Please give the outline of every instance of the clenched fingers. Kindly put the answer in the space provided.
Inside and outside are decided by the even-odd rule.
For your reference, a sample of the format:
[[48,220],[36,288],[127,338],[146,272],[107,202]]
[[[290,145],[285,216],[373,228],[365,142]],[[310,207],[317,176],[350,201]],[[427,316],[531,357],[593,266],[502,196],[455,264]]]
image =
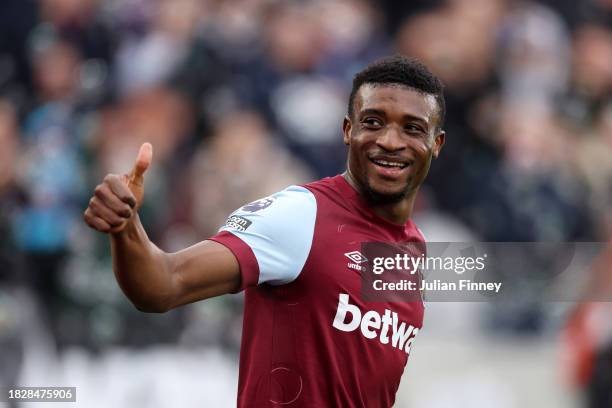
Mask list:
[[105,221],[101,218],[94,215],[91,209],[88,207],[84,213],[84,221],[91,227],[98,231],[105,233],[111,231],[111,226]]
[[107,183],[103,183],[96,187],[94,192],[94,196],[100,200],[101,200],[104,205],[109,208],[117,214],[122,217],[127,218],[131,217],[132,213],[132,207],[127,203],[121,200],[111,189]]
[[89,203],[89,208],[94,215],[102,219],[108,223],[111,227],[115,227],[121,225],[127,218],[121,216],[114,211],[110,208],[105,205],[100,198],[93,196]]

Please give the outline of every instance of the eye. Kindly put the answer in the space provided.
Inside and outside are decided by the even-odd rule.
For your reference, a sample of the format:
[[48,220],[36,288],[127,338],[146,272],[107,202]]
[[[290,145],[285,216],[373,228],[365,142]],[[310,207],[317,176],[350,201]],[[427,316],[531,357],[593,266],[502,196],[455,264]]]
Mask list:
[[405,131],[409,133],[425,133],[425,132],[419,125],[413,124],[406,124],[408,125],[404,126]]
[[381,122],[378,118],[372,117],[365,117],[361,122],[365,127],[373,129],[377,129],[383,126],[382,121]]

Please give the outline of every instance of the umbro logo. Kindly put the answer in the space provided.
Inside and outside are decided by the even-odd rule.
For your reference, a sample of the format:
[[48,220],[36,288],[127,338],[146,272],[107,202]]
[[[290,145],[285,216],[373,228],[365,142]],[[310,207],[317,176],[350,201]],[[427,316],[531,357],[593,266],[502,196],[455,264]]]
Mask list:
[[353,269],[359,271],[364,271],[365,267],[361,266],[361,264],[367,262],[368,260],[366,257],[361,254],[361,252],[357,251],[351,251],[353,252],[348,252],[344,254],[344,255],[348,258],[352,261],[347,264],[348,268]]
[[369,260],[358,251],[351,251],[353,252],[348,252],[344,254],[345,256],[355,263],[360,264],[368,261]]

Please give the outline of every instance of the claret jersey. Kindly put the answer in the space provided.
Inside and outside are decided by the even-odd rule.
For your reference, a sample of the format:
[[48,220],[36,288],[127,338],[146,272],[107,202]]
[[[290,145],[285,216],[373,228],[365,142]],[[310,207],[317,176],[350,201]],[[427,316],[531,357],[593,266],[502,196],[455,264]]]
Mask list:
[[224,227],[211,239],[222,244],[231,250],[239,262],[242,279],[241,290],[245,290],[244,318],[238,391],[238,407],[389,407],[393,405],[401,377],[416,335],[422,326],[424,310],[422,302],[364,302],[360,297],[361,281],[359,263],[365,260],[360,251],[362,242],[424,242],[423,236],[411,221],[403,226],[394,224],[374,214],[356,191],[339,175],[302,186],[292,186],[271,196],[242,207],[230,215]]

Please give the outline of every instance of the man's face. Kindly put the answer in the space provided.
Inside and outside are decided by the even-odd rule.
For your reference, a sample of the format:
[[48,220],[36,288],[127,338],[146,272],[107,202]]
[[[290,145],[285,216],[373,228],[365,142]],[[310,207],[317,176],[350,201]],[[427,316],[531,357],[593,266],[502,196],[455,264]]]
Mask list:
[[438,129],[438,106],[434,95],[422,93],[401,85],[381,85],[363,84],[355,96],[353,118],[346,117],[343,124],[344,142],[349,146],[348,169],[353,179],[367,198],[376,203],[391,203],[398,202],[417,189],[424,180],[428,172],[432,157],[437,157],[444,143],[444,132]]

